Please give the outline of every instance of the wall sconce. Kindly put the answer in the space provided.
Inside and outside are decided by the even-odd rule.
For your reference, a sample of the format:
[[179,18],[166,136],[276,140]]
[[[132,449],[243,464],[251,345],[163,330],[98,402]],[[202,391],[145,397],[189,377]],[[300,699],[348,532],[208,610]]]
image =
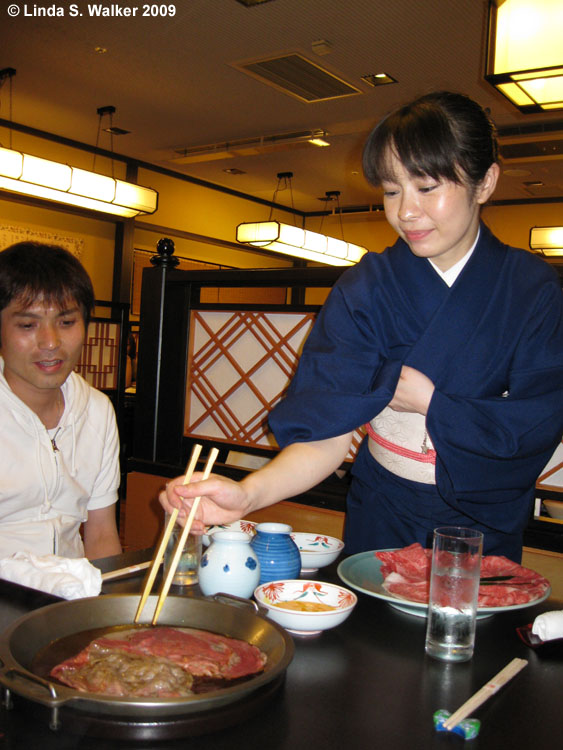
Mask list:
[[547,256],[563,256],[563,226],[555,226],[553,227],[532,227],[530,231],[530,239],[529,244],[531,249]]
[[485,79],[490,83],[523,113],[563,110],[563,46],[561,42],[561,30],[563,26],[563,3],[559,0],[489,0],[488,46]]

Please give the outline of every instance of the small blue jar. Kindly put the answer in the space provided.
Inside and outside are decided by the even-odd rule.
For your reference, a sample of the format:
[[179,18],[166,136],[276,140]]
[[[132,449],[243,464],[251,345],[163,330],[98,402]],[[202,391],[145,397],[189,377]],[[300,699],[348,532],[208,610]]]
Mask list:
[[217,531],[211,537],[211,544],[204,553],[201,559],[198,571],[199,586],[203,594],[207,596],[221,592],[245,598],[250,598],[259,583],[260,567],[257,555],[250,545],[250,536],[244,532],[232,531]]
[[252,539],[251,543],[260,563],[260,584],[274,580],[298,578],[301,570],[301,558],[299,550],[290,535],[292,527],[286,524],[267,522],[258,524],[255,529],[256,533]]

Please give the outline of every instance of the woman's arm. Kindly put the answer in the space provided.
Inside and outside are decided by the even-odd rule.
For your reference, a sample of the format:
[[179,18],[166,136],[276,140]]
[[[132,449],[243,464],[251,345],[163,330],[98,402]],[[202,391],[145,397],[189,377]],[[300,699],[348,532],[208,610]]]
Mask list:
[[174,507],[180,508],[179,519],[185,520],[195,497],[202,496],[192,529],[196,533],[202,533],[206,525],[227,523],[243,518],[251,512],[271,505],[286,498],[295,496],[315,486],[339,467],[349,451],[353,433],[347,434],[324,440],[289,445],[264,467],[248,475],[239,482],[214,474],[204,481],[200,481],[201,473],[195,473],[189,485],[182,485],[183,477],[179,477],[168,483],[166,490],[160,493],[160,502],[168,512]]

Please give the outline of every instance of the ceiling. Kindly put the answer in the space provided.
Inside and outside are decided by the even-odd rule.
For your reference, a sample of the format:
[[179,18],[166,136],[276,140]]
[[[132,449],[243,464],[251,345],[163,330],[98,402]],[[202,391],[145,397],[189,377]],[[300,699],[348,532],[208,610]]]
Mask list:
[[[113,138],[115,152],[271,201],[279,172],[293,171],[292,189],[276,194],[277,202],[294,207],[307,212],[324,210],[326,191],[340,191],[340,206],[355,207],[380,203],[380,194],[366,183],[361,171],[361,147],[372,125],[389,110],[429,90],[450,89],[465,92],[489,109],[498,128],[553,129],[547,134],[528,133],[515,139],[538,144],[540,158],[507,160],[495,199],[563,198],[563,113],[522,115],[482,79],[486,25],[486,2],[475,0],[273,0],[248,8],[237,0],[183,0],[153,8],[175,8],[175,16],[142,17],[143,3],[139,0],[123,0],[120,7],[138,8],[135,17],[94,17],[88,8],[116,5],[79,0],[51,5],[65,10],[65,17],[24,17],[24,5],[31,14],[38,5],[19,3],[20,15],[12,18],[3,10],[0,31],[0,68],[13,67],[11,118],[7,84],[0,91],[0,118],[94,145],[98,132],[98,107],[114,105],[113,125],[131,132]],[[236,63],[284,53],[298,53],[360,90],[355,95],[307,104],[235,68]],[[275,150],[185,164],[176,162],[181,149],[311,130],[326,131],[330,147],[280,144]],[[373,88],[362,80],[362,76],[384,71],[398,82]],[[543,154],[543,141],[561,140],[553,153]],[[102,132],[99,146],[110,149],[110,136]],[[6,146],[5,129],[0,129],[0,141]],[[14,132],[12,147],[17,148],[18,134]],[[318,53],[318,41],[328,42]],[[72,8],[83,15],[71,17]],[[224,172],[234,168],[243,174]]]

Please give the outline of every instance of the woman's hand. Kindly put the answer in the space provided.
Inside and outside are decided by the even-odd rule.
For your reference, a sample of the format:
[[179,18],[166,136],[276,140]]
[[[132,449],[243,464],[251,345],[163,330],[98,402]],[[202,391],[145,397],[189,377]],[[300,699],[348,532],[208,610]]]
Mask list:
[[403,366],[401,372],[393,398],[389,404],[390,408],[397,411],[419,413],[426,416],[435,387],[433,383],[426,375],[415,369],[407,366]]
[[171,513],[174,508],[179,508],[179,522],[184,524],[195,497],[202,496],[191,528],[196,533],[203,533],[206,525],[226,524],[246,517],[249,513],[269,506],[281,500],[298,495],[316,485],[339,467],[349,451],[352,438],[352,432],[324,440],[290,444],[281,451],[261,469],[250,473],[239,482],[214,474],[202,481],[202,472],[195,472],[190,483],[183,486],[183,477],[178,477],[167,484],[166,489],[160,493],[159,500],[166,511]]
[[159,500],[164,509],[170,513],[175,508],[179,509],[178,521],[183,525],[191,509],[194,499],[200,495],[201,498],[192,527],[192,532],[198,534],[203,533],[206,525],[223,524],[241,519],[250,511],[247,493],[244,488],[243,484],[212,473],[207,480],[201,481],[202,472],[194,472],[192,479],[188,485],[184,485],[182,476],[178,477],[167,483],[166,488],[159,494]]

